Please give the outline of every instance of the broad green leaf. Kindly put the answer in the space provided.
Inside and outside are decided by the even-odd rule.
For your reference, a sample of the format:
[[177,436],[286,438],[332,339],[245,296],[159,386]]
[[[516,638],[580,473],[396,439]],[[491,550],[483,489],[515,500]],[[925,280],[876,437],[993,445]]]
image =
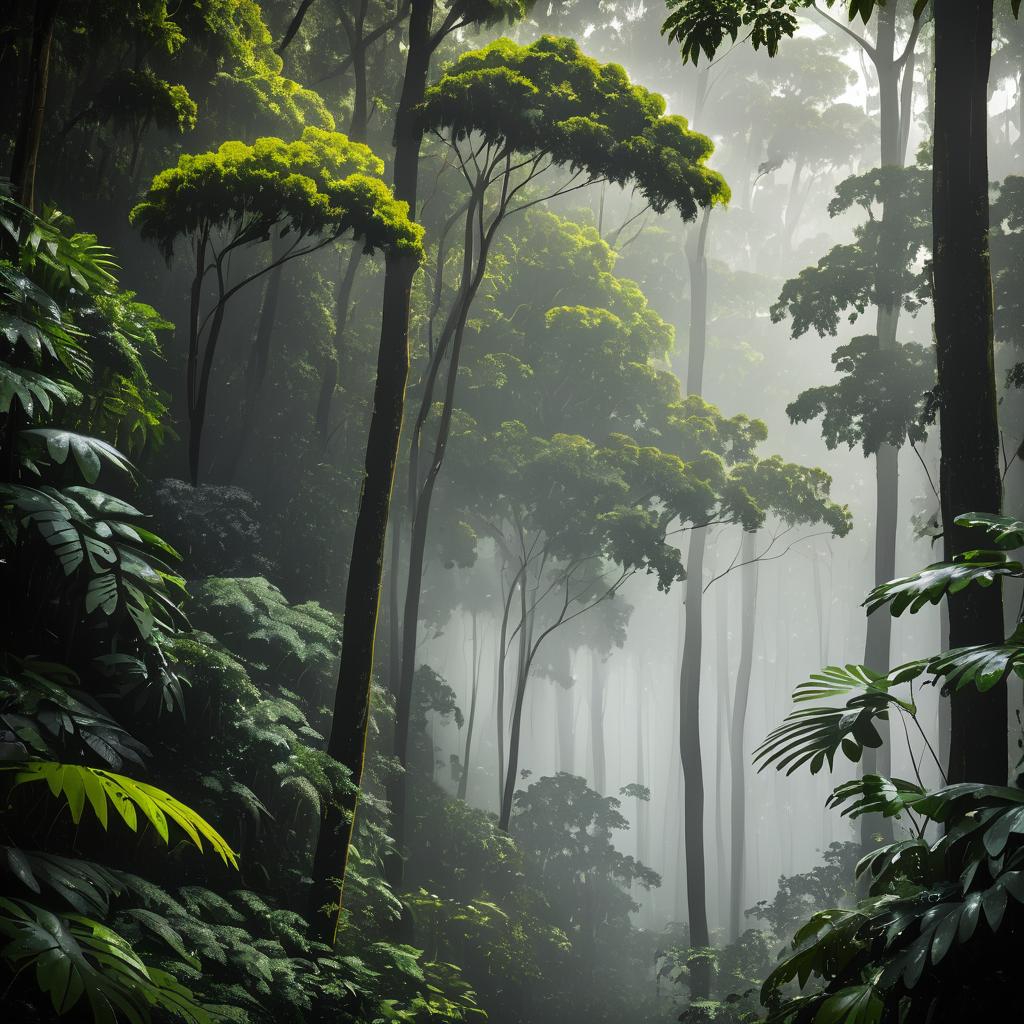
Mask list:
[[51,1004],[55,1013],[61,1016],[74,1011],[84,996],[95,1024],[110,1024],[122,1020],[135,1024],[149,1024],[151,1007],[167,1010],[188,1024],[213,1024],[209,1012],[195,1001],[190,991],[165,972],[148,967],[124,938],[94,919],[75,914],[59,917],[27,901],[0,898],[0,934],[10,940],[0,953],[13,973],[32,968],[37,985]]
[[914,614],[928,603],[937,604],[946,594],[956,594],[970,585],[989,586],[1001,577],[1019,576],[1024,574],[1024,565],[999,551],[980,551],[969,553],[975,557],[950,563],[937,563],[917,573],[886,583],[872,590],[865,602],[869,614],[888,603],[892,616],[898,616],[908,609]]
[[981,513],[967,513],[957,517],[955,521],[957,525],[984,530],[991,544],[999,548],[1008,550],[1024,546],[1024,522],[1012,517]]
[[82,475],[89,484],[94,483],[100,474],[102,462],[106,461],[120,469],[130,473],[133,467],[116,448],[100,439],[54,428],[34,428],[22,431],[23,435],[38,438],[44,441],[49,455],[58,465],[63,465],[67,460],[69,453],[73,455],[75,461]]
[[45,781],[54,796],[63,795],[68,802],[74,823],[80,822],[87,797],[101,825],[106,828],[107,803],[113,803],[127,826],[134,832],[137,828],[136,808],[142,812],[166,844],[169,838],[168,819],[173,820],[201,852],[204,838],[224,862],[237,868],[237,856],[214,828],[198,814],[160,789],[124,776],[100,769],[54,762],[33,761],[19,765],[5,766],[0,770],[17,771],[14,781],[15,786]]

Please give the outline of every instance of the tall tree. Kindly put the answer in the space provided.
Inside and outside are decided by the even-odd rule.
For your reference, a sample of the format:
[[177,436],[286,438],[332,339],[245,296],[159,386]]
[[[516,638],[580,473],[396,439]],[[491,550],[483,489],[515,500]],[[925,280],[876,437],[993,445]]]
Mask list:
[[[194,268],[190,285],[187,351],[188,468],[192,485],[198,484],[202,438],[215,359],[228,304],[235,295],[263,275],[271,274],[288,262],[321,249],[349,232],[367,249],[383,248],[390,254],[400,251],[415,260],[422,256],[421,230],[408,219],[406,205],[397,201],[380,178],[384,164],[365,146],[340,134],[307,127],[298,141],[288,143],[276,138],[262,138],[250,146],[240,142],[223,143],[216,152],[182,156],[176,166],[157,175],[143,199],[130,214],[144,237],[155,241],[166,258],[171,260],[177,239],[184,238],[190,243]],[[233,280],[230,275],[233,256],[273,236],[280,241],[267,262]],[[208,278],[213,280],[213,304],[207,302]]]
[[[584,55],[575,41],[546,36],[528,47],[504,39],[462,55],[452,69],[427,92],[422,114],[424,126],[444,134],[471,191],[465,216],[461,274],[455,298],[428,366],[418,415],[412,433],[409,465],[410,563],[403,619],[403,657],[396,711],[395,753],[403,765],[406,757],[424,560],[431,502],[448,444],[462,352],[471,308],[484,279],[491,247],[504,219],[541,201],[599,182],[632,183],[658,213],[674,206],[685,219],[727,197],[725,182],[705,165],[712,148],[708,139],[689,131],[683,118],[666,116],[663,98],[629,82],[621,66],[600,64]],[[404,839],[406,778],[399,774],[390,789],[399,849]],[[428,465],[422,469],[420,451],[437,390],[443,389]],[[511,794],[505,795],[503,822],[511,812]],[[400,882],[400,864],[395,863],[390,879]]]
[[[412,285],[421,259],[414,253],[392,248],[386,257],[376,378],[364,460],[364,474],[356,516],[344,604],[342,657],[327,750],[349,768],[356,783],[362,778],[374,658],[374,648],[383,573],[385,540],[402,426],[409,369],[409,332]],[[460,29],[523,17],[530,0],[458,0],[449,6],[438,28],[432,28],[436,3],[423,0],[409,7],[405,72],[395,117],[393,173],[394,196],[416,215],[423,124],[419,116],[433,54],[447,37]],[[327,902],[334,878],[344,877],[356,809],[329,808],[320,833],[314,862],[312,906],[315,911]],[[323,936],[332,943],[337,932],[338,915],[323,918]]]

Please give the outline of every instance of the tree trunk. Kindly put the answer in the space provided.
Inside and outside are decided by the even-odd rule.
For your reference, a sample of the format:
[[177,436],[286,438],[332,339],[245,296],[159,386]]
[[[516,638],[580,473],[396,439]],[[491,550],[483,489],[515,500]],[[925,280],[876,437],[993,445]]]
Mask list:
[[591,788],[602,796],[606,795],[606,752],[604,718],[606,695],[607,664],[596,651],[592,651],[592,663],[591,686],[589,702],[592,757]]
[[[685,592],[686,607],[683,651],[680,675],[680,755],[683,772],[684,814],[684,851],[688,916],[691,947],[707,947],[710,942],[706,902],[705,839],[704,830],[704,788],[699,715],[702,656],[703,563],[706,544],[706,527],[691,530],[687,556]],[[707,237],[710,212],[704,211],[697,237],[687,252],[690,280],[690,320],[688,366],[686,386],[689,394],[702,395],[706,346],[708,273],[707,268]],[[701,960],[691,968],[691,998],[707,999],[710,991],[710,967]]]
[[553,684],[556,707],[557,743],[557,753],[558,771],[562,772],[573,773],[575,764],[574,695],[574,686],[566,686],[557,681]]
[[[493,230],[483,234],[484,192],[474,190],[465,214],[464,257],[461,283],[449,320],[451,334],[449,359],[442,407],[430,462],[421,486],[419,479],[418,445],[432,404],[433,378],[428,379],[414,431],[409,461],[409,499],[412,521],[408,574],[403,622],[402,663],[396,709],[394,753],[404,770],[406,765],[419,612],[430,513],[434,489],[445,457],[454,408],[461,354],[470,310],[483,279]],[[392,808],[396,851],[401,851],[404,843],[407,772],[393,776],[388,785],[388,795]],[[401,887],[402,861],[392,857],[388,880],[396,890]],[[482,227],[474,266],[474,227],[477,217]],[[445,345],[443,340],[436,357],[440,359]]]
[[[644,736],[645,723],[644,718],[644,690],[645,664],[641,662],[635,680],[636,692],[636,782],[642,786],[647,786],[647,778]],[[649,860],[649,831],[648,814],[650,801],[638,798],[636,806],[636,852],[637,860],[646,865]]]
[[521,594],[520,651],[508,751],[508,761],[505,774],[499,816],[499,828],[507,833],[509,829],[518,772],[518,761],[521,738],[522,716],[533,651],[532,640],[532,611],[527,606],[525,576],[520,592]]
[[687,367],[686,390],[688,394],[702,395],[703,391],[703,380],[706,349],[708,271],[707,266],[707,242],[711,207],[704,211],[700,221],[696,236],[687,247],[687,259],[689,271],[691,308],[690,313],[689,346]]
[[[375,632],[380,601],[384,546],[402,424],[409,365],[409,319],[412,283],[419,265],[415,255],[394,251],[386,256],[377,374],[364,466],[364,479],[357,512],[343,618],[342,656],[327,752],[349,769],[354,786],[361,785],[369,714]],[[396,116],[395,135],[394,195],[408,204],[411,216],[416,216],[419,157],[422,134],[416,111],[423,99],[433,46],[430,31],[433,3],[424,2],[411,4],[405,77]],[[330,802],[321,828],[314,860],[310,915],[317,937],[333,945],[336,939],[346,869],[358,798],[357,794],[339,807]],[[336,891],[339,906],[333,920],[320,914],[321,907],[330,900]],[[334,890],[330,878],[341,878],[341,891]]]
[[746,800],[747,762],[745,750],[745,728],[751,681],[758,578],[758,566],[756,560],[756,532],[744,532],[741,551],[741,634],[740,659],[737,671],[730,732],[731,836],[729,934],[733,941],[740,935],[743,897],[746,838]]
[[[902,150],[900,70],[896,60],[897,2],[878,7],[878,32],[873,60],[878,77],[880,102],[880,166],[885,167],[902,167],[906,156]],[[874,586],[886,583],[895,577],[896,541],[898,529],[898,448],[883,443],[874,454],[876,487]],[[892,349],[896,346],[901,297],[897,283],[902,268],[899,241],[886,214],[886,204],[883,199],[875,275],[876,335],[880,350]],[[883,674],[890,670],[892,617],[884,610],[867,618],[864,661],[868,668]],[[881,748],[865,749],[862,764],[862,774],[891,775],[891,745],[888,725],[880,722]],[[860,819],[860,842],[866,850],[876,845],[876,835],[884,842],[891,842],[893,837],[893,819],[875,815],[863,815]],[[912,86],[905,99],[912,103]]]
[[60,0],[37,0],[34,11],[29,72],[12,161],[10,176],[16,200],[33,212],[36,204],[35,189],[39,152],[45,120],[45,107],[53,36]]
[[716,903],[720,909],[729,905],[728,874],[724,867],[729,861],[726,851],[725,824],[728,808],[724,794],[725,778],[725,767],[728,755],[727,747],[731,717],[730,700],[729,655],[729,590],[725,581],[720,581],[717,588],[715,618],[716,644],[715,663],[716,719],[714,735],[715,747],[715,781],[714,802],[717,894]]
[[[999,438],[993,356],[993,300],[990,268],[987,136],[987,102],[993,26],[993,0],[934,0],[936,64],[933,199],[933,269],[940,433],[940,490],[946,559],[977,546],[978,534],[955,525],[955,517],[968,511],[999,513],[1001,509]],[[1008,775],[1006,690],[1000,687],[984,695],[967,688],[952,696],[949,782],[968,781],[1004,786]],[[948,599],[951,647],[999,642],[1004,638],[1001,589],[998,582],[986,588],[969,587]]]
[[[686,617],[680,687],[680,753],[684,779],[684,852],[687,876],[687,905],[691,947],[708,947],[710,940],[706,902],[704,787],[700,725],[700,693],[702,658],[702,579],[707,530],[702,528],[691,531],[687,558]],[[691,968],[691,998],[707,999],[710,991],[710,967],[704,962],[699,962]]]
[[471,691],[469,715],[467,722],[467,729],[462,768],[459,780],[457,795],[459,799],[465,801],[467,797],[470,768],[470,761],[478,697],[480,673],[480,657],[481,653],[478,640],[478,619],[477,612],[472,612],[472,648]]

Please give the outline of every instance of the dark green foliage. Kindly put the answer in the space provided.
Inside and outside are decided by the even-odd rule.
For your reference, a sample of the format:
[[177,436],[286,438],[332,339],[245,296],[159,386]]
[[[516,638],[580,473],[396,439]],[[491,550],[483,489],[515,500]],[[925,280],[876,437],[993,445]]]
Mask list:
[[216,575],[242,577],[268,574],[273,567],[265,553],[260,506],[252,494],[241,488],[206,484],[194,487],[181,480],[169,478],[158,482],[152,490],[160,532],[183,556],[183,573],[195,579]]
[[930,352],[915,344],[902,344],[892,348],[880,348],[876,335],[859,336],[834,350],[830,359],[840,376],[839,383],[808,388],[785,409],[792,422],[807,422],[820,419],[823,439],[831,450],[844,443],[851,448],[860,446],[866,455],[875,454],[883,443],[899,447],[906,443],[919,443],[926,439],[925,417],[929,395],[934,383],[934,361]]
[[[123,828],[138,833],[141,815],[166,844],[170,818],[200,850],[209,843],[227,863],[237,864],[233,850],[201,816],[157,787],[110,771],[149,752],[122,722],[155,694],[159,704],[175,704],[181,688],[167,660],[168,638],[179,629],[181,581],[161,558],[177,556],[164,542],[141,525],[141,513],[119,498],[84,485],[131,467],[108,441],[67,429],[63,413],[91,372],[92,327],[108,315],[100,352],[118,335],[117,310],[132,300],[118,291],[111,259],[91,235],[68,235],[60,216],[34,217],[1,196],[3,237],[0,263],[6,331],[0,345],[0,376],[10,384],[0,408],[0,562],[5,568],[0,675],[3,679],[5,828],[10,839],[4,866],[15,880],[14,897],[0,903],[0,930],[9,941],[0,955],[14,982],[26,967],[59,1014],[87,1005],[96,1021],[111,1021],[118,1011],[134,1021],[147,1021],[154,1006],[200,1024],[209,1016],[172,974],[142,960],[129,941],[108,926],[111,897],[125,888],[115,874],[80,858],[83,847],[102,856],[103,844],[88,828],[53,827],[41,801],[25,802],[25,785],[44,780],[52,798],[67,806],[72,826],[79,826],[86,808],[101,832]],[[109,822],[111,803],[121,820]],[[82,756],[100,766],[75,764]],[[26,998],[21,984],[15,998]]]

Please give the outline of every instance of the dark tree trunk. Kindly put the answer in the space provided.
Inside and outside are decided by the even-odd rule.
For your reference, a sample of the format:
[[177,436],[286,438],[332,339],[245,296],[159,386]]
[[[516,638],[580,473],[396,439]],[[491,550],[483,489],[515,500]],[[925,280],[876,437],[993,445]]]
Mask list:
[[[415,455],[410,456],[410,503],[412,519],[408,574],[403,615],[402,660],[396,706],[393,753],[404,770],[407,760],[419,614],[432,496],[444,460],[455,403],[455,395],[461,352],[470,310],[482,279],[487,256],[486,243],[479,248],[477,268],[472,267],[474,214],[483,217],[482,196],[479,209],[472,202],[467,212],[465,241],[467,256],[453,321],[449,360],[443,404],[429,465],[421,486]],[[404,862],[401,857],[405,839],[405,812],[407,797],[407,771],[401,771],[388,780],[388,797],[392,809],[395,846],[399,856],[389,859],[388,881],[396,889],[401,887]]]
[[[935,0],[935,114],[933,200],[933,269],[940,433],[940,490],[946,559],[977,546],[977,534],[954,525],[955,517],[969,511],[997,513],[1002,509],[999,440],[993,354],[993,303],[990,267],[987,137],[987,101],[993,30],[993,0]],[[949,782],[967,781],[1003,785],[1008,777],[1006,689],[1000,687],[983,695],[967,687],[952,697]],[[949,599],[950,644],[954,647],[997,642],[1004,638],[1001,590],[998,583],[986,588],[970,587]]]
[[[684,639],[680,677],[680,754],[684,780],[684,851],[688,916],[691,946],[706,947],[710,942],[706,902],[704,787],[699,715],[702,659],[703,566],[706,543],[706,527],[691,530],[686,566]],[[688,365],[686,387],[689,394],[702,395],[706,347],[708,274],[707,261],[709,209],[704,212],[696,237],[687,252],[690,281],[690,320]],[[695,999],[707,999],[710,991],[710,968],[703,960],[691,968],[691,996]]]
[[758,576],[758,566],[756,562],[756,532],[744,532],[740,559],[741,565],[741,628],[740,659],[737,671],[730,727],[730,756],[731,816],[729,934],[733,941],[740,935],[741,929],[746,838],[746,786],[748,765],[745,750],[745,728],[751,683]]
[[34,11],[29,71],[14,150],[10,174],[16,200],[31,211],[36,209],[35,187],[39,153],[45,120],[45,107],[53,36],[60,0],[37,0]]
[[[374,641],[380,600],[385,540],[402,425],[409,366],[409,319],[412,283],[419,265],[416,255],[393,251],[386,258],[376,382],[364,464],[364,478],[357,512],[343,618],[342,656],[327,752],[349,769],[354,786],[362,782],[373,673]],[[416,216],[419,159],[422,131],[415,112],[423,99],[433,46],[430,31],[433,3],[423,2],[411,5],[405,76],[396,116],[395,137],[394,192],[397,199],[408,203],[411,216]],[[340,807],[329,804],[321,828],[314,859],[310,914],[317,937],[333,945],[336,938],[344,880],[358,800],[357,795]],[[324,916],[319,911],[334,898],[339,902],[338,915]],[[331,883],[332,877],[343,881],[340,893]]]
[[523,709],[532,660],[535,650],[532,641],[533,611],[528,608],[525,583],[520,589],[521,600],[520,639],[519,659],[509,739],[508,760],[505,773],[499,813],[499,828],[507,833],[509,829],[518,774],[519,752],[521,741]]

